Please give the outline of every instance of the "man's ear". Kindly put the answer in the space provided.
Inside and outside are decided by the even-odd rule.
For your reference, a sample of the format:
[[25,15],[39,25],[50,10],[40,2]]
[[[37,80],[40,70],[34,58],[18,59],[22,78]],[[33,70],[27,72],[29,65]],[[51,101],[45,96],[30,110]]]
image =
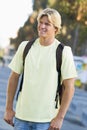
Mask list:
[[59,33],[58,32],[58,28],[56,26],[55,28],[55,34]]

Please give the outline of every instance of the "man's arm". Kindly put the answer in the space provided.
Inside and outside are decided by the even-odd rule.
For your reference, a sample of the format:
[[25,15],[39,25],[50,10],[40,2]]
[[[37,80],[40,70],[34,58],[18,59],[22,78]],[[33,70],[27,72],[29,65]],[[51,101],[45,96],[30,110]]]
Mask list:
[[6,104],[6,110],[4,116],[4,120],[11,125],[13,125],[13,117],[15,116],[15,112],[13,110],[13,104],[14,98],[17,88],[19,77],[20,75],[14,72],[12,72],[9,78],[8,83],[7,91]]
[[52,121],[50,126],[49,130],[52,130],[53,128],[57,128],[55,129],[60,130],[62,125],[63,120],[68,109],[71,102],[72,98],[74,94],[75,89],[74,86],[75,79],[73,78],[69,79],[67,79],[63,81],[63,86],[64,84],[65,88],[62,99],[61,105],[57,115]]

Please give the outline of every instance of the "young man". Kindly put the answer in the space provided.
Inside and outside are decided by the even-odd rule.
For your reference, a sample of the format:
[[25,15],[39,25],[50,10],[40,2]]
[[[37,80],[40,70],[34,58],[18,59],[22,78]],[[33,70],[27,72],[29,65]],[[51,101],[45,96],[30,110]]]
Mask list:
[[[4,119],[9,124],[14,126],[14,130],[54,130],[52,129],[60,130],[66,113],[72,99],[74,92],[74,83],[76,75],[76,71],[73,59],[73,56],[70,47],[65,46],[63,50],[62,59],[61,73],[63,85],[65,86],[65,88],[62,99],[61,105],[60,107],[58,103],[58,109],[55,109],[55,97],[57,88],[58,80],[57,82],[58,77],[58,73],[56,67],[56,50],[57,46],[61,43],[54,37],[60,32],[61,24],[61,16],[56,10],[48,8],[46,9],[45,9],[39,14],[37,19],[38,23],[38,37],[33,44],[27,55],[25,60],[24,71],[24,78],[23,83],[22,90],[19,95],[16,107],[16,112],[14,112],[13,107],[13,103],[14,97],[17,87],[20,74],[23,72],[23,51],[27,43],[27,41],[22,42],[19,47],[12,61],[9,66],[12,70],[11,74],[9,78],[8,85],[7,93],[6,108]],[[13,123],[13,118],[15,115],[15,120],[14,124]]]

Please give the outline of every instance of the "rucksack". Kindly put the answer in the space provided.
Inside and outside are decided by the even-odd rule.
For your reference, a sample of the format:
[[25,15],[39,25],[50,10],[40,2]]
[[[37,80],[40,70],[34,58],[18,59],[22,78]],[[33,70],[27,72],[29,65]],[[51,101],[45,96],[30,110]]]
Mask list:
[[[58,105],[58,96],[59,98],[59,104],[61,105],[62,96],[64,87],[61,83],[61,71],[62,57],[62,53],[64,46],[64,44],[60,43],[57,48],[56,51],[56,67],[58,74],[58,83],[56,93],[55,99],[56,103],[55,108],[59,108],[57,107]],[[28,42],[25,47],[23,53],[23,67],[25,63],[25,59],[29,51],[35,40],[36,39],[33,40]],[[23,72],[20,83],[18,92],[17,93],[17,98],[15,99],[18,99],[19,92],[22,90],[22,86],[23,82],[24,70]]]

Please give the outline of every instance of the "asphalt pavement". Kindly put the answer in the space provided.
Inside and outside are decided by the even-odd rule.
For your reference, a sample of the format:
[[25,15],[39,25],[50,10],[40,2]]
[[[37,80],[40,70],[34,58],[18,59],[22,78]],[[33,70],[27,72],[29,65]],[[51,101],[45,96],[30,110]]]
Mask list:
[[[87,91],[86,91],[79,89],[76,88],[74,97],[73,98],[70,106],[64,120],[63,125],[61,130],[87,130]],[[5,111],[6,97],[6,93],[8,80],[10,73],[10,68],[9,70],[7,66],[2,67],[4,66],[0,66],[0,130],[13,130],[13,127],[12,127],[6,123],[3,119],[4,111]]]

